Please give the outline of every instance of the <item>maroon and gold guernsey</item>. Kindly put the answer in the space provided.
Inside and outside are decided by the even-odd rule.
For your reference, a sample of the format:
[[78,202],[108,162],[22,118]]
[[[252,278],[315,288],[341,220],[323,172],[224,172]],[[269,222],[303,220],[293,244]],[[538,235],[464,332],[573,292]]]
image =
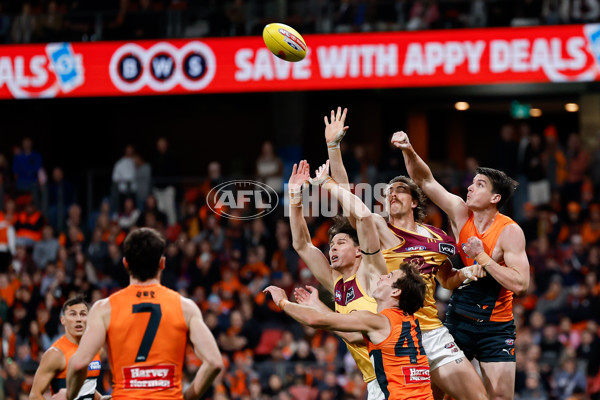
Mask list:
[[402,262],[410,262],[418,265],[422,276],[427,285],[424,306],[414,314],[418,318],[422,331],[429,331],[443,326],[439,319],[434,297],[436,285],[435,275],[440,266],[446,261],[448,257],[456,254],[457,250],[455,241],[442,230],[433,226],[422,224],[416,224],[425,230],[431,237],[424,236],[418,233],[396,227],[388,222],[388,227],[400,240],[400,244],[392,248],[384,250],[382,253],[386,261],[389,273],[398,268]]
[[[377,305],[376,300],[368,295],[358,282],[355,274],[345,281],[342,276],[338,277],[334,284],[334,289],[335,311],[339,313],[346,314],[356,310],[365,310],[373,313],[377,313]],[[375,379],[375,373],[368,352],[366,345],[351,344],[344,340],[350,352],[363,376],[364,382],[369,382]]]

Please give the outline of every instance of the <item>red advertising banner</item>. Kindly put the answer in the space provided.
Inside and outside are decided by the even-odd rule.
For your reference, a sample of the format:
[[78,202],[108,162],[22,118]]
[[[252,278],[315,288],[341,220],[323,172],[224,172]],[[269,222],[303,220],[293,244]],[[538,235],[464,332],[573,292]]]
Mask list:
[[521,28],[495,28],[434,31],[317,35],[304,35],[309,48],[305,59],[295,63],[280,60],[271,54],[260,37],[218,38],[123,42],[62,43],[0,46],[0,99],[72,97],[268,91],[329,90],[369,88],[384,88],[519,83],[588,81],[599,80],[600,24],[548,26]]

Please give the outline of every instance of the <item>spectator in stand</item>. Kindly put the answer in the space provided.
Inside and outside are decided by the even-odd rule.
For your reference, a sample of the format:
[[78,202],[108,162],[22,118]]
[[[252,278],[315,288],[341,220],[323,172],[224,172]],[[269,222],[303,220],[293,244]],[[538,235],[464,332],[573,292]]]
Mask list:
[[437,0],[416,0],[413,4],[410,11],[410,18],[405,28],[410,31],[417,30],[421,30],[434,28],[436,23],[440,20],[440,13]]
[[256,176],[257,180],[267,185],[278,193],[282,193],[283,189],[283,164],[282,160],[275,152],[274,147],[272,142],[268,140],[262,143],[261,152],[256,161]]
[[37,27],[37,23],[36,16],[32,12],[32,6],[30,2],[25,2],[22,6],[21,13],[16,16],[13,21],[11,31],[12,43],[30,43],[36,40],[35,34]]
[[600,14],[600,3],[596,0],[562,0],[561,9],[561,14],[562,18],[565,23],[587,23],[596,22]]
[[565,181],[567,174],[567,162],[565,154],[559,142],[556,127],[553,125],[549,125],[544,129],[545,147],[544,155],[546,172],[550,185],[551,191],[557,191],[561,189]]
[[12,259],[16,251],[16,238],[15,229],[13,225],[15,221],[16,217],[10,210],[14,207],[14,202],[10,201],[6,203],[8,207],[7,212],[3,211],[0,211],[0,273],[6,273],[11,265]]
[[590,205],[589,210],[589,218],[585,219],[582,227],[581,234],[584,245],[588,246],[592,245],[600,240],[600,204],[595,203]]
[[67,210],[76,200],[76,194],[72,183],[64,178],[64,173],[62,168],[58,166],[52,170],[52,179],[48,185],[48,221],[56,231],[61,232],[65,229],[65,221]]
[[28,247],[33,247],[34,243],[42,239],[42,229],[45,223],[44,217],[40,211],[36,209],[34,204],[30,201],[25,205],[25,209],[17,215],[17,219],[15,223],[16,239],[17,246],[20,244]]
[[544,149],[541,135],[533,133],[530,137],[529,143],[525,152],[525,173],[528,183],[527,189],[528,201],[535,206],[546,204],[550,202],[550,184],[546,174],[546,169],[544,163]]
[[128,196],[124,199],[122,211],[119,213],[117,218],[118,224],[123,230],[128,231],[136,224],[141,213],[139,209],[136,207],[135,196]]
[[571,133],[568,138],[566,157],[567,155],[567,177],[561,195],[562,199],[565,204],[570,201],[580,202],[581,198],[581,189],[589,163],[589,157],[587,153],[583,148],[580,136],[576,133]]
[[576,359],[570,356],[566,356],[560,363],[560,367],[553,374],[551,383],[553,397],[559,400],[564,400],[571,399],[574,394],[579,393],[585,393],[587,384],[585,374],[582,372],[577,370]]
[[56,260],[59,247],[59,240],[55,236],[53,227],[50,225],[45,225],[42,229],[42,237],[40,241],[36,242],[33,246],[33,253],[32,257],[38,268],[43,269],[50,262],[54,263]]
[[33,150],[33,142],[31,138],[25,137],[22,141],[22,149],[14,156],[13,163],[13,172],[15,176],[16,188],[19,192],[25,192],[30,193],[36,190],[38,182],[38,175],[42,167],[42,158],[40,154]]
[[112,186],[111,190],[112,196],[112,210],[120,211],[124,198],[128,196],[135,196],[136,190],[136,183],[135,178],[136,168],[134,159],[135,151],[134,147],[131,145],[126,145],[123,156],[114,164],[112,174]]
[[145,199],[144,205],[140,208],[141,212],[136,225],[141,227],[145,226],[149,226],[148,217],[152,215],[157,224],[163,228],[167,227],[167,215],[158,208],[157,200],[154,194],[149,194]]
[[[0,209],[4,208],[4,199],[5,195],[10,196],[14,196],[14,183],[13,174],[11,170],[9,162],[4,154],[0,153]],[[0,26],[1,24],[1,6],[0,4]]]
[[144,206],[146,199],[151,192],[152,186],[152,179],[151,166],[144,159],[139,153],[135,153],[133,157],[135,166],[135,170],[136,204],[138,209],[142,210]]
[[176,157],[169,148],[169,143],[165,137],[160,137],[156,143],[156,153],[151,163],[151,167],[153,182],[153,192],[156,197],[158,208],[167,215],[168,221],[168,225],[174,225],[177,221],[176,199],[178,186],[176,180],[180,172],[178,166],[178,162]]

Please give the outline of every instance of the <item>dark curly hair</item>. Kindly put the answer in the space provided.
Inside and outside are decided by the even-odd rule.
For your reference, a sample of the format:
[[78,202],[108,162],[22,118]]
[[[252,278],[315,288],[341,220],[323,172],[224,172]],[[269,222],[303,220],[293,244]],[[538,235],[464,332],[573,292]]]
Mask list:
[[404,275],[391,285],[393,288],[401,289],[401,294],[399,300],[399,308],[409,314],[413,314],[421,308],[422,308],[425,300],[426,284],[420,274],[418,267],[414,264],[405,262],[400,265],[399,269],[404,272]]

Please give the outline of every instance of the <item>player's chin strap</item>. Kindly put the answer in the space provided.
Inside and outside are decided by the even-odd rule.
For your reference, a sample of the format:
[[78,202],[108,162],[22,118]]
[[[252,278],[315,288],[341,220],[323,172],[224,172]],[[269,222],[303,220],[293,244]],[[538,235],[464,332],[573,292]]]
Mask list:
[[335,137],[332,141],[328,142],[327,141],[327,146],[328,150],[337,149],[341,148],[340,147],[340,143],[345,135],[347,130],[341,129],[342,130],[338,131]]

